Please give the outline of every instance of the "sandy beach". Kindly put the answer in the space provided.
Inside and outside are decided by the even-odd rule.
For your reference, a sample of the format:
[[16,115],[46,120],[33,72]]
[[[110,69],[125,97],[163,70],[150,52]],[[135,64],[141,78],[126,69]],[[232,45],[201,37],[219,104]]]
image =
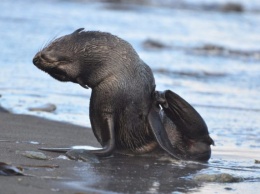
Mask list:
[[[92,131],[90,129],[64,123],[56,122],[30,116],[22,115],[15,115],[0,111],[0,132],[1,130],[0,143],[1,151],[0,158],[0,162],[3,162],[17,166],[32,166],[51,165],[49,166],[57,165],[59,168],[24,167],[24,173],[27,174],[34,175],[32,177],[28,176],[0,176],[1,192],[7,194],[15,193],[19,194],[36,193],[40,194],[57,193],[75,193],[80,190],[64,188],[60,183],[72,179],[77,181],[77,175],[72,173],[72,168],[79,168],[85,165],[84,163],[61,159],[40,160],[28,158],[22,155],[26,151],[39,151],[38,148],[44,146],[60,146],[86,144],[85,141],[94,146],[98,145],[95,141]],[[56,158],[61,154],[46,152],[46,155],[51,158]],[[83,138],[77,138],[79,137],[85,137]]]

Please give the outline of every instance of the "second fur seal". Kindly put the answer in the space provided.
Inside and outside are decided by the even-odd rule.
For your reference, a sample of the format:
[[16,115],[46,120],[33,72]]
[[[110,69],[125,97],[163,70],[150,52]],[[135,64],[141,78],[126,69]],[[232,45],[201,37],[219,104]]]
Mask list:
[[[33,62],[37,67],[46,72],[59,81],[69,81],[80,84],[84,88],[90,87],[92,90],[90,101],[90,119],[93,132],[98,141],[103,148],[99,150],[68,150],[67,155],[72,158],[77,159],[90,155],[105,157],[112,155],[115,151],[123,153],[143,154],[157,150],[163,150],[173,157],[178,159],[206,161],[210,158],[211,152],[210,145],[214,143],[209,135],[207,127],[204,121],[194,108],[190,104],[173,92],[169,90],[162,92],[155,91],[155,82],[153,74],[149,66],[144,63],[130,44],[122,39],[109,33],[94,31],[85,31],[82,27],[71,34],[60,37],[53,41],[34,56]],[[53,150],[59,151],[59,149],[45,149],[48,150]]]

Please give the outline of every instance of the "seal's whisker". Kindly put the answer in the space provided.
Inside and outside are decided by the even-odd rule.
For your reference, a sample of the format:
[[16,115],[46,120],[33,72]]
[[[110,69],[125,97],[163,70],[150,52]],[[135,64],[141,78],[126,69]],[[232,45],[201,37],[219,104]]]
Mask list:
[[39,52],[41,52],[45,46],[46,44],[46,40],[45,43],[44,41],[38,51]]
[[52,39],[47,40],[43,46],[43,48],[41,49],[43,49],[47,47],[48,47],[54,38],[50,38]]
[[59,34],[55,35],[52,39],[49,40],[48,45],[52,42],[56,40],[54,39],[57,39],[58,35]]
[[45,47],[47,47],[49,40],[45,40],[42,45],[40,49],[41,52]]
[[55,34],[57,35],[55,35],[44,43],[41,49],[42,50],[47,47],[54,41],[55,41],[60,33],[59,31],[58,33]]

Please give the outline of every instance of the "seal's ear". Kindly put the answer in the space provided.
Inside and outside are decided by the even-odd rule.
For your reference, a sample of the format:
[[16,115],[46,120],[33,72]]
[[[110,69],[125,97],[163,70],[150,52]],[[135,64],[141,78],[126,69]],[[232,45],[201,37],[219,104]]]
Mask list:
[[84,30],[84,28],[80,28],[76,30],[71,34],[77,34]]
[[179,130],[188,137],[192,139],[204,139],[202,140],[210,145],[213,144],[214,146],[214,142],[209,136],[209,134],[207,126],[200,114],[186,101],[178,95],[170,90],[167,90],[163,92],[158,92],[156,91],[155,97],[160,105],[163,107],[164,112],[165,112],[167,117],[171,119],[178,129]]

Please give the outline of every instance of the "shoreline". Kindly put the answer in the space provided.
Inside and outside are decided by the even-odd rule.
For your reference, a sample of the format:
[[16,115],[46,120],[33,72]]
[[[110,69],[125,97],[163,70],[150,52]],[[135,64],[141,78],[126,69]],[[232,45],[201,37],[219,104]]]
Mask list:
[[[75,145],[88,145],[98,147],[99,145],[90,128],[84,127],[62,122],[50,120],[35,116],[14,114],[10,113],[4,109],[0,107],[0,145],[1,149],[0,156],[0,162],[4,162],[16,166],[23,166],[25,174],[29,174],[31,176],[0,176],[1,190],[7,194],[12,193],[26,194],[29,193],[46,194],[55,193],[105,193],[146,192],[157,188],[159,193],[168,193],[173,191],[206,193],[216,191],[223,193],[227,187],[236,190],[242,187],[248,189],[248,193],[252,192],[251,188],[256,188],[259,181],[260,177],[256,177],[251,180],[235,183],[198,183],[189,177],[202,173],[209,174],[214,173],[228,173],[236,175],[235,171],[240,170],[248,173],[245,177],[255,176],[258,171],[258,166],[253,165],[255,159],[260,159],[256,154],[258,149],[252,149],[251,154],[246,150],[232,149],[225,149],[221,146],[217,148],[213,147],[213,154],[208,166],[197,164],[191,164],[181,161],[175,162],[167,162],[153,158],[138,157],[113,157],[102,160],[99,164],[94,164],[90,162],[83,162],[64,159],[63,154],[37,150],[41,147],[69,147]],[[34,151],[43,153],[50,159],[46,160],[31,159],[22,155],[27,151]],[[221,166],[226,162],[236,163],[236,166]],[[154,181],[161,186],[153,188]],[[255,169],[256,172],[250,172]]]

